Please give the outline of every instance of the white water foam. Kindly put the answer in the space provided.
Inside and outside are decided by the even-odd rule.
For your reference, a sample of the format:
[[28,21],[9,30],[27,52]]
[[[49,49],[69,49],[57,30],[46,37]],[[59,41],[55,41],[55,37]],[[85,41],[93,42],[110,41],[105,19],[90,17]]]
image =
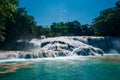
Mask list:
[[83,60],[88,60],[90,56],[65,56],[67,57],[62,57],[48,58],[43,58],[29,59],[10,59],[4,60],[0,60],[0,63],[9,62],[38,62],[48,60],[46,61],[50,60],[48,61],[53,60],[80,60],[85,61]]
[[109,41],[115,39],[113,38],[96,37],[79,36],[65,36],[63,37],[58,37],[42,39],[32,39],[29,43],[34,45],[35,47],[35,49],[31,49],[30,51],[16,51],[18,52],[14,51],[10,52],[8,51],[4,52],[0,52],[0,60],[7,59],[30,59],[47,58],[51,58],[55,57],[53,58],[59,57],[59,58],[61,57],[70,56],[72,57],[76,55],[79,56],[100,56],[104,54],[104,51],[101,49],[105,49],[107,50],[112,48],[119,49],[119,48],[114,47],[110,46],[113,45],[109,43]]

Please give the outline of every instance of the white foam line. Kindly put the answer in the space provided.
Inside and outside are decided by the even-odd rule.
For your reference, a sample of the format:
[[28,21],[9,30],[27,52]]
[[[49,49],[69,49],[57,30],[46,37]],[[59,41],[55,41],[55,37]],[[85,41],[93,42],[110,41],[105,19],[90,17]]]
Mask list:
[[104,56],[120,56],[120,54],[119,54],[107,53],[109,54],[104,54]]
[[34,61],[32,62],[36,61],[35,62],[37,61],[38,62],[42,60],[85,60],[89,59],[89,57],[81,56],[70,56],[68,57],[63,57],[49,58],[43,58],[29,59],[14,59],[4,60],[0,60],[0,63],[5,62],[24,62],[27,61],[25,62],[30,61]]

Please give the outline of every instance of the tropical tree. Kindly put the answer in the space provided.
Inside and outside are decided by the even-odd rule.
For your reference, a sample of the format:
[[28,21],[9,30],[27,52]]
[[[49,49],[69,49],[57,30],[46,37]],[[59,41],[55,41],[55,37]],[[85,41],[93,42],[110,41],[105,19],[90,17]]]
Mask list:
[[25,8],[18,8],[13,14],[15,15],[12,17],[12,21],[11,18],[8,18],[6,21],[6,26],[5,24],[6,28],[6,34],[5,38],[6,36],[6,41],[13,41],[13,42],[19,39],[29,39],[33,37],[34,36],[36,36],[36,31],[37,27],[36,29],[36,24],[33,17],[27,14],[27,10],[26,12]]
[[95,35],[102,36],[120,36],[120,2],[119,0],[116,4],[116,6],[112,8],[107,9],[103,11],[101,11],[100,16],[95,19],[94,19],[93,23],[93,27],[94,29]]
[[5,39],[4,34],[5,36],[5,32],[4,32],[6,28],[5,26],[6,22],[5,24],[6,18],[11,18],[13,16],[12,13],[15,12],[16,8],[18,5],[18,0],[0,0],[0,41],[4,41]]

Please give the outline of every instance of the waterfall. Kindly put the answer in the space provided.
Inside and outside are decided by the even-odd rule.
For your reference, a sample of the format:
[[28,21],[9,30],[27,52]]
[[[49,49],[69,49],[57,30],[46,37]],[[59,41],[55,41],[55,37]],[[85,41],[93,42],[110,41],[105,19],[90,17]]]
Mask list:
[[84,36],[66,36],[62,37],[58,37],[42,39],[33,39],[27,43],[29,48],[30,46],[31,48],[31,50],[27,51],[9,51],[3,52],[5,51],[0,52],[0,60],[5,59],[21,58],[24,59],[30,59],[46,57],[51,57],[68,56],[78,55],[86,56],[90,56],[88,55],[93,56],[100,56],[108,52],[115,51],[118,53],[120,53],[120,38],[110,37],[100,37]]
[[[99,48],[99,50],[105,51],[102,53],[106,52],[104,53],[120,53],[120,37],[102,37],[86,36],[73,36],[67,37],[69,36],[65,36],[63,37],[48,38],[46,39],[40,40],[36,39],[38,40],[32,40],[29,42],[37,46],[35,47],[38,47],[38,49],[42,49],[47,50],[45,49],[49,50],[53,50],[56,45],[61,49],[71,51],[73,53],[76,49],[80,50],[87,49],[85,48],[90,49],[94,49]],[[93,52],[94,53],[96,53],[95,49]],[[87,52],[87,53],[91,53],[89,52],[91,51]]]
[[22,51],[16,52],[11,51],[13,52],[9,51],[1,53],[0,54],[0,60],[9,59],[19,59],[17,58],[26,59],[30,59],[39,58],[52,57],[66,56],[71,56],[70,52],[68,51],[54,51],[50,50],[52,51],[46,51],[48,52],[42,51],[41,52],[35,51],[24,51],[26,52]]
[[89,37],[88,42],[89,45],[100,48],[101,49],[106,53],[111,53],[109,52],[114,53],[120,53],[120,37]]
[[103,54],[103,51],[87,44],[87,39],[82,37],[57,37],[53,38],[48,38],[40,40],[41,39],[32,39],[29,43],[29,45],[30,43],[29,48],[31,44],[32,45],[36,48],[34,48],[29,51],[19,51],[15,52],[15,51],[0,52],[0,59],[6,59],[19,58],[28,59],[47,57],[53,57],[66,56],[81,55],[90,55]]

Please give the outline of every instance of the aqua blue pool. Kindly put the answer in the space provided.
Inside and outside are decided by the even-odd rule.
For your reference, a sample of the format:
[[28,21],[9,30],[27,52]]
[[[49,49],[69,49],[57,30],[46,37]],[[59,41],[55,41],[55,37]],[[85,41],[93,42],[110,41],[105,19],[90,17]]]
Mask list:
[[[5,61],[1,61],[0,64],[14,64],[12,65],[19,64],[24,64],[29,63],[28,66],[30,67],[26,67],[22,66],[22,68],[20,67],[17,68],[15,72],[11,72],[3,74],[0,74],[0,80],[120,80],[120,61],[115,59],[106,59],[95,57],[72,57],[68,58],[57,58],[53,59],[47,58],[43,59],[29,60],[21,60]],[[0,72],[4,71],[4,70],[1,66]],[[16,66],[12,67],[15,68],[15,67]]]

